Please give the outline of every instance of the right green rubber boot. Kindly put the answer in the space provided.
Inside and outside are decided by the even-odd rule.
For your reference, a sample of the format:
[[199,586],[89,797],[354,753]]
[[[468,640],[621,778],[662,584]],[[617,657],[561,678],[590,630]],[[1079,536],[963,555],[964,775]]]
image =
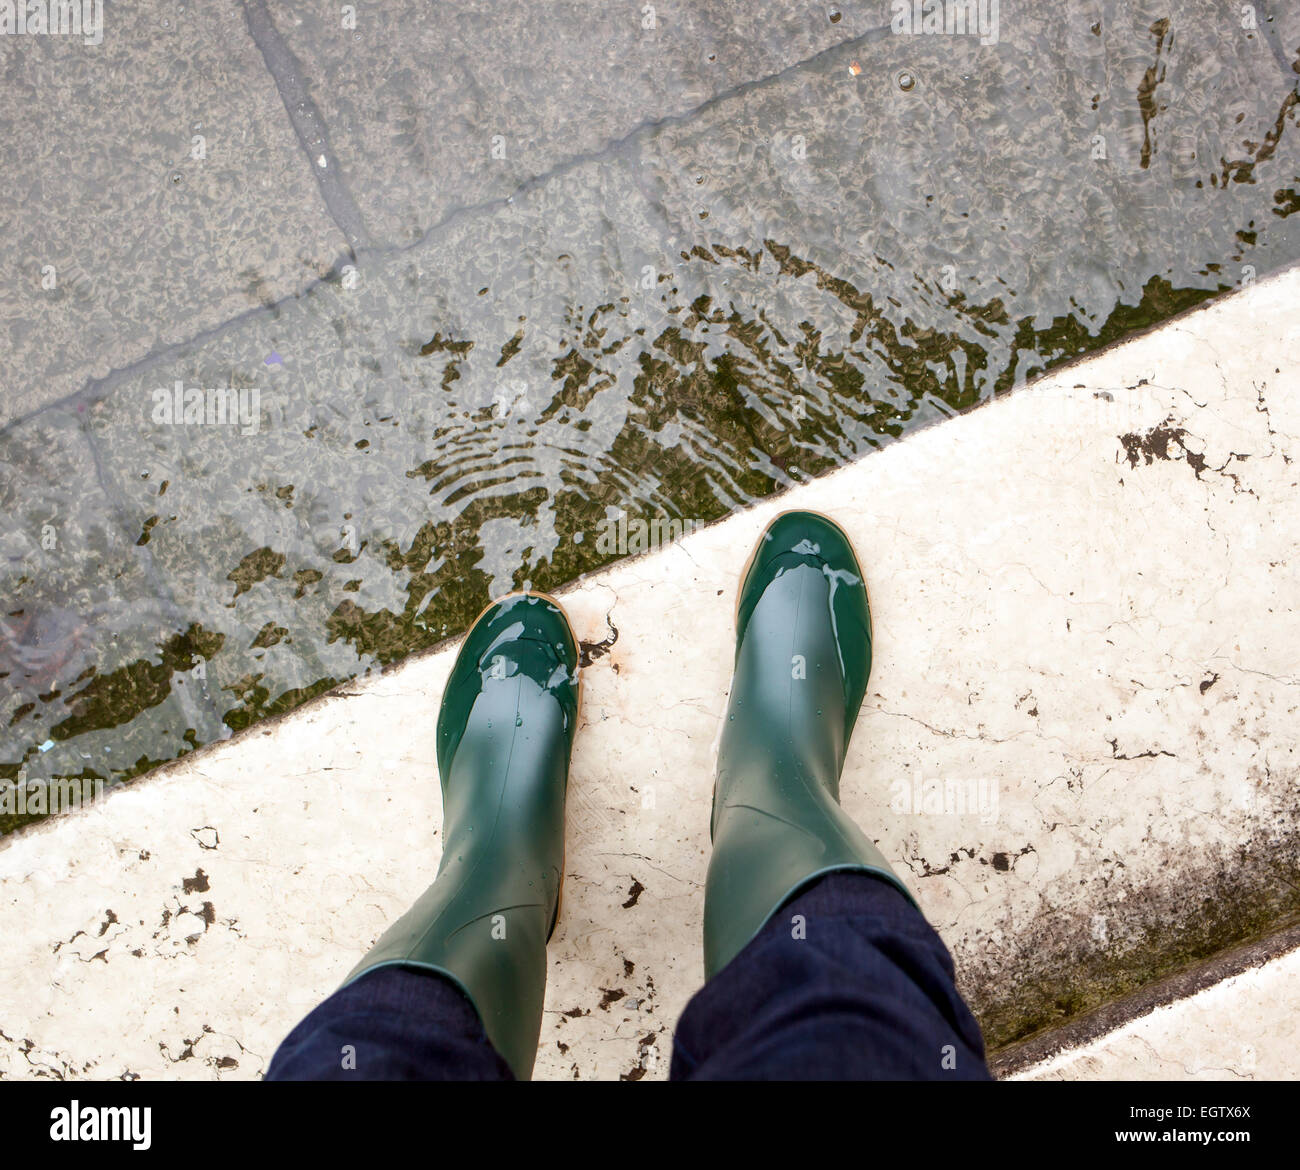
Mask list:
[[391,927],[346,979],[344,985],[381,966],[399,966],[436,972],[452,980],[474,1004],[488,1037],[520,1080],[531,1076],[540,1031],[546,972],[545,946],[558,917],[563,873],[565,804],[568,770],[579,707],[578,648],[560,606],[546,595],[527,593],[508,597],[487,608],[468,633],[450,675],[438,717],[437,748],[443,798],[444,849],[435,881],[410,911]]
[[839,782],[851,733],[867,687],[871,661],[871,621],[864,578],[848,538],[838,526],[816,513],[792,512],[777,517],[762,536],[743,577],[737,610],[737,655],[727,717],[719,747],[712,822],[713,850],[706,882],[704,934],[706,978],[718,972],[755,936],[775,911],[801,889],[829,872],[856,871],[880,876],[915,901],[883,857],[839,806]]

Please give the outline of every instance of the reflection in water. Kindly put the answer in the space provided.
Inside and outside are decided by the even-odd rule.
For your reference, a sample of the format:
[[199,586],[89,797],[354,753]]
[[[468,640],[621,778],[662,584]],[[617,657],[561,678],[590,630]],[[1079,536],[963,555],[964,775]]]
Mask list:
[[[56,604],[47,606],[38,611],[19,609],[0,619],[0,671],[12,687],[20,687],[39,696],[52,695],[57,691],[56,684],[61,675],[66,677],[68,665],[90,646],[95,636],[88,618]],[[30,701],[15,712],[16,720],[30,713],[36,705]],[[94,667],[89,667],[71,682],[75,684],[94,674]]]
[[[858,74],[831,53],[810,74],[720,103],[684,125],[653,130],[621,152],[538,185],[518,201],[463,220],[409,248],[358,256],[358,288],[331,281],[68,412],[47,412],[1,432],[0,504],[13,524],[0,551],[8,604],[0,620],[0,779],[80,776],[120,782],[458,633],[493,596],[513,588],[554,589],[624,552],[599,536],[623,513],[651,532],[710,520],[861,456],[917,427],[1010,391],[1045,370],[1163,320],[1300,254],[1286,221],[1297,209],[1296,82],[1267,57],[1248,102],[1190,154],[1165,126],[1180,102],[1206,99],[1178,82],[1179,52],[1210,53],[1163,18],[1148,25],[1146,68],[1124,94],[1132,134],[1111,134],[1105,170],[1088,147],[1100,96],[1068,77],[1049,103],[1038,93],[1019,122],[1004,113],[1023,76],[1052,76],[1054,47],[999,61],[1001,91],[985,76],[958,97],[933,93],[940,67],[920,55],[958,50],[909,43],[909,74],[927,80],[888,100],[937,104],[900,106],[916,139],[875,132],[841,90],[845,78],[897,73],[897,44],[854,48]],[[264,416],[254,430],[151,422],[152,391],[179,380],[188,386],[260,386]],[[752,148],[797,120],[826,151],[815,169]],[[1061,112],[1077,141],[1034,168],[1047,121]],[[34,818],[0,812],[0,831]],[[945,100],[962,113],[945,125]]]

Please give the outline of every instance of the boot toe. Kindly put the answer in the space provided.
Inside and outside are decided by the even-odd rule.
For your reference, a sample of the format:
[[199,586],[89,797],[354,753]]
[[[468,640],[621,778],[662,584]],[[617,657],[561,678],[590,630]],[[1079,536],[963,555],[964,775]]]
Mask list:
[[524,675],[559,703],[566,730],[571,739],[576,721],[578,701],[578,646],[565,614],[553,599],[540,593],[518,593],[504,598],[489,606],[470,629],[449,678],[439,716],[438,738],[440,767],[445,775],[477,698],[491,683]]
[[818,570],[827,580],[827,620],[831,623],[843,677],[847,721],[851,727],[866,691],[871,661],[871,630],[870,609],[864,575],[848,535],[833,521],[817,512],[795,511],[776,516],[760,538],[742,580],[737,606],[737,645],[738,651],[758,602],[774,581],[789,571],[805,566]]

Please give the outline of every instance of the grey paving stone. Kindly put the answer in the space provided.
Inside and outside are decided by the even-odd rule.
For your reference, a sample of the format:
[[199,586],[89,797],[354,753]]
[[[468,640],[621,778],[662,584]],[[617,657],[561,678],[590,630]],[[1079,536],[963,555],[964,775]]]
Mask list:
[[340,6],[331,0],[311,0],[290,12],[274,11],[274,21],[302,67],[308,90],[323,116],[346,183],[376,239],[409,244],[459,208],[507,196],[522,184],[572,159],[604,148],[640,126],[686,113],[741,84],[768,77],[843,41],[888,24],[888,5],[866,2],[791,4],[770,0],[662,0],[652,5],[623,0],[548,0],[505,4],[484,0],[451,4],[409,0],[357,8],[355,29],[344,27]]
[[[87,46],[80,37],[0,36],[0,142],[4,142],[0,185],[0,424],[65,396],[161,348],[183,341],[263,303],[294,294],[332,268],[346,243],[329,216],[274,84],[236,6],[146,1],[105,6],[103,43]],[[191,158],[196,134],[206,141],[206,158]]]
[[[0,590],[5,600],[0,622],[0,722],[5,728],[0,777],[36,782],[57,777],[89,777],[116,783],[222,735],[195,657],[213,654],[220,644],[198,624],[183,620],[168,587],[121,524],[116,489],[101,482],[98,459],[85,434],[85,407],[43,410],[5,432],[0,467],[0,509],[7,518],[0,547]],[[24,820],[0,813],[0,833]]]

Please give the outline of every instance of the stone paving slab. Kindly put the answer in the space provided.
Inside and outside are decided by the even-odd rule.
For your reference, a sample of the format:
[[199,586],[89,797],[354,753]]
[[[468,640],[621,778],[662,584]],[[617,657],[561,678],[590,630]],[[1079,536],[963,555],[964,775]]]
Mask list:
[[[891,858],[953,950],[962,986],[994,1046],[1062,1022],[1294,917],[1297,864],[1296,598],[1300,335],[1287,313],[1300,291],[1294,270],[703,530],[673,545],[580,581],[561,595],[591,658],[571,784],[565,910],[553,942],[538,1077],[560,1079],[664,1076],[674,1021],[701,978],[700,932],[714,747],[730,669],[735,577],[761,527],[782,507],[823,508],[846,524],[870,577],[877,643],[873,677],[843,779],[844,804]],[[7,1076],[256,1077],[296,1018],[334,987],[366,947],[423,888],[436,868],[440,819],[433,745],[435,708],[455,650],[449,645],[346,688],[0,844],[0,1070]]]
[[[172,671],[190,659],[179,652],[184,637],[160,647],[157,632],[179,618],[167,585],[136,556],[135,533],[127,534],[118,522],[112,490],[94,476],[95,453],[85,430],[85,410],[53,408],[39,411],[8,437],[6,460],[0,462],[0,508],[8,522],[0,542],[0,557],[5,565],[26,564],[27,572],[7,574],[0,625],[0,654],[10,726],[22,724],[32,714],[31,705],[16,698],[18,677],[59,707],[55,720],[30,737],[35,744],[20,765],[8,760],[0,770],[4,783],[139,774],[190,749],[183,730],[192,727],[211,739],[221,728],[208,714],[210,701],[200,687],[170,684]],[[117,695],[94,683],[75,707],[57,705],[68,679],[84,678],[90,662],[101,664],[107,679],[119,673],[134,675],[137,692],[152,704],[156,723],[123,726]],[[0,832],[27,822],[39,809],[16,811],[0,808]],[[46,490],[50,483],[77,485],[72,496]],[[62,599],[56,606],[44,600],[52,594]]]
[[[251,309],[294,295],[333,269],[347,243],[328,213],[307,159],[237,3],[179,4],[171,0],[105,5],[102,44],[88,45],[78,37],[0,36],[0,135],[5,147],[0,173],[0,355],[0,425],[83,389],[89,379],[102,379],[160,349],[195,337]],[[206,157],[195,159],[197,135]]]
[[860,1],[790,5],[769,0],[740,4],[717,0],[666,0],[652,5],[598,0],[549,0],[511,5],[475,0],[450,5],[401,0],[376,8],[358,8],[355,28],[344,28],[338,4],[313,0],[273,17],[279,31],[299,62],[348,186],[376,239],[391,243],[412,243],[458,209],[500,199],[559,165],[604,150],[641,126],[683,115],[738,86],[770,77],[833,46],[889,24],[879,5]]
[[[1089,238],[1072,233],[1068,220],[1128,200],[1127,217],[1140,219],[1164,201],[1166,184],[1224,188],[1246,181],[1259,148],[1276,149],[1248,111],[1281,80],[1288,82],[1297,50],[1290,17],[1258,4],[1258,28],[1245,28],[1238,12],[1208,0],[1114,6],[1094,0],[1069,11],[1003,5],[992,37],[894,35],[891,5],[873,0],[804,4],[677,0],[653,5],[557,0],[503,6],[482,0],[445,7],[408,0],[357,13],[356,28],[343,27],[337,4],[315,0],[273,17],[329,137],[331,158],[377,242],[410,244],[467,209],[497,205],[539,179],[584,159],[635,151],[635,135],[648,128],[685,123],[736,98],[809,81],[804,100],[783,103],[776,121],[712,131],[703,173],[735,154],[738,133],[746,154],[788,154],[799,138],[808,149],[803,186],[846,187],[856,196],[907,189],[911,171],[929,169],[935,218],[978,210],[984,220],[1010,215],[1027,199],[1049,223],[1062,215],[1052,251],[1063,266]],[[963,177],[1001,180],[1000,199],[963,201]],[[1065,195],[1052,210],[1034,203],[1032,191],[1063,172]],[[961,224],[925,225],[918,215],[912,229],[951,241]],[[990,170],[988,157],[1029,136],[1033,144]],[[829,74],[841,81],[829,95],[818,79]],[[799,203],[800,219],[823,213]]]

